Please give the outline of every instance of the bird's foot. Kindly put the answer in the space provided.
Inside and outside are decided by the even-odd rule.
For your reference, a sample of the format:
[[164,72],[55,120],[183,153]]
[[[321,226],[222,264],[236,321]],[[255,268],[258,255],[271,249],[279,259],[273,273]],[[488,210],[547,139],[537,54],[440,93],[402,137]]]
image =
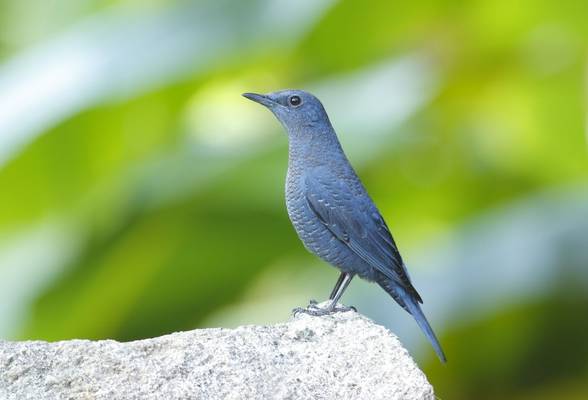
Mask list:
[[343,306],[339,307],[339,312],[349,312],[347,311],[357,312],[357,308],[354,306]]
[[348,312],[352,311],[353,312],[357,312],[357,311],[356,307],[352,306],[339,305],[335,306],[331,312],[331,313],[342,312]]
[[357,312],[356,308],[352,306],[350,307],[339,305],[333,303],[329,303],[326,307],[321,307],[316,300],[310,300],[309,304],[306,308],[300,307],[293,309],[293,315],[298,315],[296,314],[302,313],[314,316],[321,316],[328,315],[339,312],[345,312],[352,311]]
[[309,305],[306,308],[302,307],[297,307],[292,310],[292,315],[296,315],[300,313],[305,313],[313,315],[315,314],[310,314],[322,308],[318,307],[318,303],[316,300],[312,299],[309,301]]

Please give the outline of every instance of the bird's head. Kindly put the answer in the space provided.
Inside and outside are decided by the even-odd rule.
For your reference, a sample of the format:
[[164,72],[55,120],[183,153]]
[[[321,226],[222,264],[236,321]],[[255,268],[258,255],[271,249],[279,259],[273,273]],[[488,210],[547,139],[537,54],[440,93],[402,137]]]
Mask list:
[[309,93],[301,90],[283,90],[264,95],[252,93],[244,93],[243,96],[251,100],[261,104],[268,108],[278,119],[286,129],[290,136],[300,134],[310,128],[327,128],[331,126],[327,115],[320,101],[316,97]]

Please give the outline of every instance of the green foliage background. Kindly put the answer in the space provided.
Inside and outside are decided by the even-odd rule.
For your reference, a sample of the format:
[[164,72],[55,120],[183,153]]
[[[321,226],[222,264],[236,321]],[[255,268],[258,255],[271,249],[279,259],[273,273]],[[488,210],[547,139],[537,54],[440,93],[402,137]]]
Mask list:
[[282,201],[287,143],[279,125],[268,112],[239,97],[243,91],[267,92],[287,87],[310,89],[322,98],[347,152],[395,234],[450,360],[446,366],[440,366],[412,321],[374,286],[355,281],[344,300],[394,330],[416,355],[442,399],[584,399],[588,393],[588,185],[586,115],[588,3],[584,1],[361,1],[198,1],[0,0],[0,336],[10,339],[110,338],[128,340],[199,327],[273,322],[287,319],[290,309],[327,295],[338,274],[305,252],[289,224]]

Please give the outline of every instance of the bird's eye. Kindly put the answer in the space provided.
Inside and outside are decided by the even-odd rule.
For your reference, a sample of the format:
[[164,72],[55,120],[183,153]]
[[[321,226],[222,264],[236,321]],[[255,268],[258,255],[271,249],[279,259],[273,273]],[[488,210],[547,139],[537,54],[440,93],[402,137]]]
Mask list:
[[288,101],[290,105],[295,107],[300,105],[302,102],[301,98],[299,96],[295,95],[289,97]]

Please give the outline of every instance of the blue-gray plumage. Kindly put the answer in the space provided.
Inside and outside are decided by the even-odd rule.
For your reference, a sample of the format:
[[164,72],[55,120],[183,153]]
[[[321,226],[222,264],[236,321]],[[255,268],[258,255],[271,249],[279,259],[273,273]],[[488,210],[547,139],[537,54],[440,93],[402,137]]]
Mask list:
[[245,97],[269,108],[283,125],[288,134],[289,144],[289,158],[286,185],[286,202],[288,214],[294,227],[305,247],[310,251],[339,269],[342,273],[330,297],[331,301],[324,312],[332,312],[351,279],[356,275],[366,280],[378,283],[402,307],[413,316],[431,343],[440,359],[445,362],[445,356],[435,335],[421,310],[422,299],[412,284],[401,256],[386,224],[346,157],[321,102],[311,94],[300,90],[284,90],[265,95],[245,93]]

